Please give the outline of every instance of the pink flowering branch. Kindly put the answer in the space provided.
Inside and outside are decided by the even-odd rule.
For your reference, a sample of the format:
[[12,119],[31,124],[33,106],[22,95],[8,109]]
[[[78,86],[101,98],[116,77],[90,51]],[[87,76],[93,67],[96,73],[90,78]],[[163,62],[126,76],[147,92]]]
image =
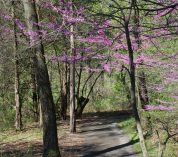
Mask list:
[[161,105],[145,105],[144,108],[145,110],[150,111],[157,111],[155,110],[162,111],[171,111],[176,110],[172,107],[169,107]]

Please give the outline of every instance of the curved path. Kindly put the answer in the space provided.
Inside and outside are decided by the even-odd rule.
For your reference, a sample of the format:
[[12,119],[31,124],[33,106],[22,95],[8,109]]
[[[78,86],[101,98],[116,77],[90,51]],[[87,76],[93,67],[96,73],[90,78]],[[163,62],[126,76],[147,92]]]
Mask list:
[[[84,140],[84,144],[80,150],[81,155],[79,156],[84,157],[136,157],[136,153],[133,151],[132,144],[139,141],[130,141],[129,139],[117,125],[117,123],[121,117],[120,113],[115,112],[113,113],[109,113],[91,114],[87,116],[83,119],[81,124],[79,124],[81,129],[81,134]],[[122,119],[123,117],[125,115],[122,115]]]

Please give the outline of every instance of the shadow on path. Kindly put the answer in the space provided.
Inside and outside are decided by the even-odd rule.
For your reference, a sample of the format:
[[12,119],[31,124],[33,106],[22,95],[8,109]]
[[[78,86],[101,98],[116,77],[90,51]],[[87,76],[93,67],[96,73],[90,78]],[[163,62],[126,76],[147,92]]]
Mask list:
[[84,119],[82,119],[82,123],[80,124],[81,130],[80,132],[83,137],[85,140],[84,144],[81,149],[81,156],[84,157],[133,157],[137,157],[137,155],[141,152],[134,152],[133,148],[132,147],[133,144],[139,142],[139,140],[138,139],[129,141],[129,139],[117,125],[118,121],[126,120],[126,119],[130,117],[130,113],[124,113],[120,114],[120,112],[109,112],[111,113],[105,112],[107,113],[91,113],[87,115],[84,116]]
[[[132,145],[135,143],[139,142],[139,140],[137,139],[135,140],[134,140],[124,144],[112,147],[99,151],[94,151],[89,153],[89,154],[82,156],[85,157],[92,157],[99,156],[99,155],[113,151],[127,146]],[[141,153],[139,152],[135,153],[129,154],[124,155],[124,156],[128,156],[133,155]]]

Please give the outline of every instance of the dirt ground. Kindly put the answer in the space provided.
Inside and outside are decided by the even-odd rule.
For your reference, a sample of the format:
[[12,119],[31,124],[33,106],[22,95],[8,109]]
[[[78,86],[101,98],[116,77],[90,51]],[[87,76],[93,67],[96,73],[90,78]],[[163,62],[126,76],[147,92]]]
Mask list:
[[[36,129],[36,126],[32,126],[34,127],[26,128],[21,132],[9,131],[6,136],[12,136],[13,138],[13,140],[7,141],[9,140],[4,140],[0,141],[0,157],[41,157],[42,155],[42,135],[28,139],[27,136],[34,136],[31,132]],[[59,123],[60,128],[58,128],[58,136],[59,144],[61,155],[63,157],[73,157],[78,156],[78,152],[77,151],[83,143],[83,140],[79,133],[74,134],[70,134],[68,130],[69,130],[69,125],[67,121],[63,121]],[[17,141],[13,136],[18,137]],[[29,129],[31,130],[29,134]],[[26,136],[25,138],[23,137]],[[20,135],[20,139],[19,137]]]

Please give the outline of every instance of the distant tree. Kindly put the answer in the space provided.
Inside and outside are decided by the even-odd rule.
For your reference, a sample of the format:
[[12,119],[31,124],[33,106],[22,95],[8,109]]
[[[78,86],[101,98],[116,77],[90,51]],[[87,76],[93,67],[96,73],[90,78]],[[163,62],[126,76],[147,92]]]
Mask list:
[[12,1],[12,11],[13,25],[14,39],[13,43],[14,42],[13,46],[14,56],[14,64],[15,78],[15,82],[14,80],[15,84],[14,86],[15,88],[15,101],[16,111],[15,122],[15,126],[16,130],[21,130],[22,128],[22,115],[21,111],[22,106],[20,94],[20,85],[19,68],[18,53],[17,55],[18,49],[17,32],[17,27],[15,22],[16,18],[16,9],[15,11],[16,6],[16,2],[14,1]]

